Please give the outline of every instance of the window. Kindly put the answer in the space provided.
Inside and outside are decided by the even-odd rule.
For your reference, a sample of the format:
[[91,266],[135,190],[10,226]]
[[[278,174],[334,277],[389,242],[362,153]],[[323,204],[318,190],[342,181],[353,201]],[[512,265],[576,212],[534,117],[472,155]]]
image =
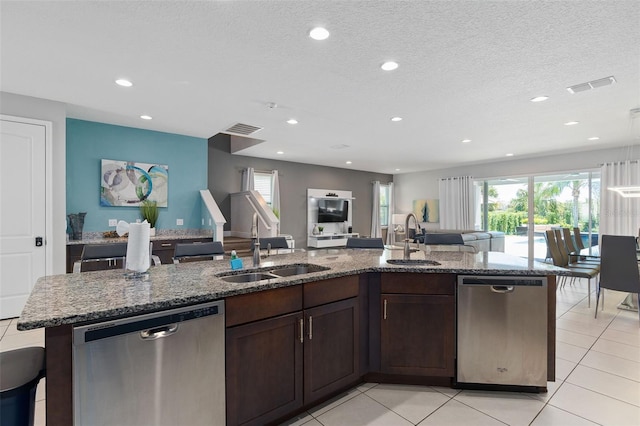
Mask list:
[[383,228],[389,226],[389,185],[380,184],[380,188],[379,201],[380,209],[379,214],[380,220],[380,224]]
[[263,172],[254,172],[254,189],[261,194],[264,199],[269,206],[273,205],[272,204],[272,174]]

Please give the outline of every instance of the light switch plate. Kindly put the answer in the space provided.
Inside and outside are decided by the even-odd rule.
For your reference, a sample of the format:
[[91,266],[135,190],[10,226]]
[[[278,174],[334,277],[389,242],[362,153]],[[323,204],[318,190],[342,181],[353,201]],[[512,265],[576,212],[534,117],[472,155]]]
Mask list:
[[176,221],[176,225],[180,226],[183,225],[183,219],[177,219]]
[[110,227],[113,226],[117,226],[117,219],[109,219],[109,221],[108,222]]

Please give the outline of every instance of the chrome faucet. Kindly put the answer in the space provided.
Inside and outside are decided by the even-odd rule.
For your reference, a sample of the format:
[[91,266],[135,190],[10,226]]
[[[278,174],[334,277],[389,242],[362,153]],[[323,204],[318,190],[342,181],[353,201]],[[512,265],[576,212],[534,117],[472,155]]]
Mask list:
[[258,214],[254,212],[252,220],[251,235],[253,250],[253,266],[260,266],[260,244],[258,234]]
[[412,216],[416,227],[416,234],[420,232],[421,228],[418,221],[416,216],[412,213],[408,213],[406,217],[405,222],[405,230],[407,237],[404,241],[404,247],[403,260],[409,260],[410,256],[410,252],[411,252],[409,243],[410,239],[408,238],[409,234],[409,223]]

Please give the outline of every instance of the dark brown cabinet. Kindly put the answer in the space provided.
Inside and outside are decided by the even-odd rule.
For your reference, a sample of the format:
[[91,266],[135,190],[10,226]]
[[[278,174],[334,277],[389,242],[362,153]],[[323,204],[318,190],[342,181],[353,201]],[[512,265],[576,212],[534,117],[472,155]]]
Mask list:
[[302,320],[302,313],[294,313],[227,329],[226,340],[227,370],[227,425],[262,425],[294,411],[303,406],[303,347],[300,327]]
[[453,377],[455,368],[455,301],[454,294],[455,276],[446,274],[407,274],[400,277],[390,274],[382,277],[382,291],[380,303],[381,318],[380,369],[381,373],[420,376],[436,376]]
[[357,381],[359,377],[359,327],[358,320],[359,316],[357,298],[352,298],[309,309],[304,311],[307,328],[307,333],[304,344],[304,397],[305,403],[310,403]]
[[354,384],[359,380],[360,337],[358,291],[359,280],[357,276],[353,276],[322,281],[228,298],[226,307],[227,407],[227,425],[260,425],[272,422],[320,399]]

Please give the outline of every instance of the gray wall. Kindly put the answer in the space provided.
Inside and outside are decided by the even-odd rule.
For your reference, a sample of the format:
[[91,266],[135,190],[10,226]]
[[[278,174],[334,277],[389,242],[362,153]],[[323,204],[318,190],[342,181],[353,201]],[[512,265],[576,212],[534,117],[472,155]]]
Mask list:
[[0,92],[0,113],[7,115],[40,120],[52,122],[52,169],[53,183],[52,204],[53,228],[51,232],[53,241],[46,241],[53,246],[52,273],[57,274],[65,273],[66,269],[66,190],[65,186],[66,166],[66,105],[63,103],[3,92]]
[[[219,206],[227,221],[234,221],[230,214],[230,194],[241,190],[241,171],[249,166],[260,171],[278,170],[280,179],[281,205],[281,234],[292,234],[298,247],[306,247],[307,230],[307,188],[311,188],[353,191],[353,232],[369,236],[371,224],[372,182],[376,180],[385,183],[393,181],[393,175],[367,172],[282,161],[229,154],[230,139],[228,135],[219,134],[209,139],[208,156],[208,187]],[[229,229],[227,222],[225,230]]]

